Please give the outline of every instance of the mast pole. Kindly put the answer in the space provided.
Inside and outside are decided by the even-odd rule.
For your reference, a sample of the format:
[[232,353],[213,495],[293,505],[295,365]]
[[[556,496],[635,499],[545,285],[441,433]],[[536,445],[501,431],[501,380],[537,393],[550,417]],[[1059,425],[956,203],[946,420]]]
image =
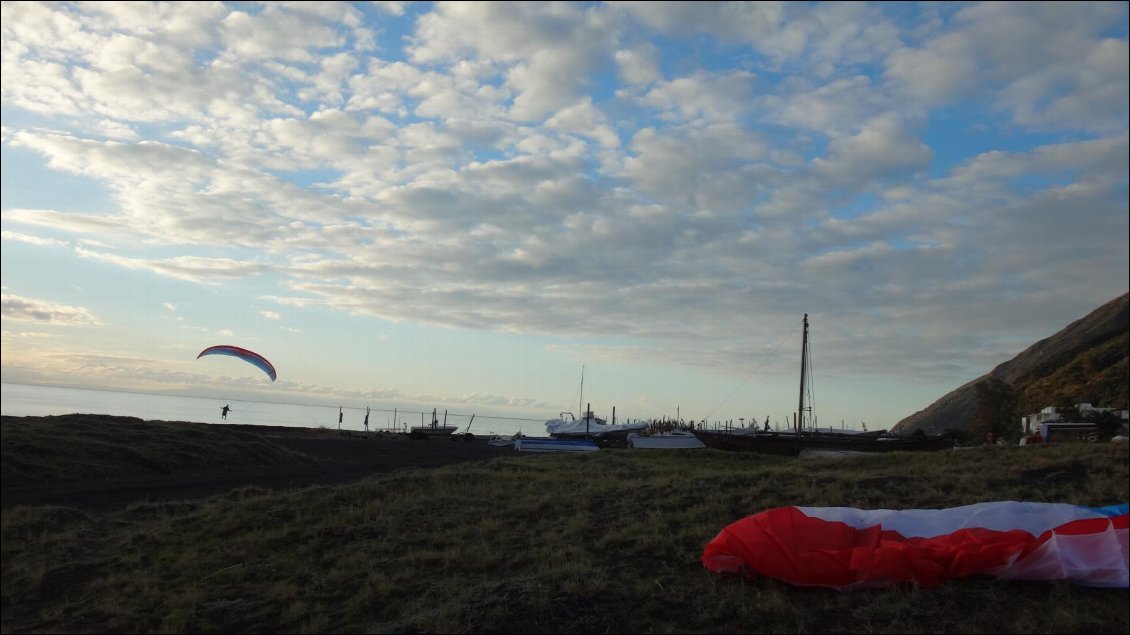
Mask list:
[[582,410],[583,402],[583,393],[584,371],[584,365],[582,365],[582,371],[580,385],[580,393],[579,397],[578,410],[582,412],[582,416],[584,416],[584,410]]
[[795,434],[799,437],[804,424],[804,413],[805,379],[806,370],[807,352],[808,326],[808,316],[804,313],[803,324],[802,353],[801,364],[798,412]]

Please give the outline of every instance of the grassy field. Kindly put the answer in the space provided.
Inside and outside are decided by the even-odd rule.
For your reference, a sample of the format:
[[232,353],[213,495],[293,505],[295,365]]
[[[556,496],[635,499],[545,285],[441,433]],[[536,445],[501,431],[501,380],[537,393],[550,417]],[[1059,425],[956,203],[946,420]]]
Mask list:
[[121,512],[94,514],[67,507],[18,507],[4,510],[2,521],[2,631],[7,632],[350,632],[885,633],[1127,633],[1130,629],[1130,594],[1125,590],[1099,590],[1058,583],[1005,583],[982,579],[952,581],[930,590],[908,585],[850,592],[797,588],[769,579],[750,580],[709,574],[699,561],[704,545],[728,523],[767,508],[792,504],[873,508],[938,508],[1000,499],[1106,505],[1130,499],[1130,475],[1126,445],[991,447],[952,452],[803,460],[711,451],[604,451],[581,456],[519,455],[432,469],[406,469],[347,485],[277,492],[248,486],[212,499],[132,506]]

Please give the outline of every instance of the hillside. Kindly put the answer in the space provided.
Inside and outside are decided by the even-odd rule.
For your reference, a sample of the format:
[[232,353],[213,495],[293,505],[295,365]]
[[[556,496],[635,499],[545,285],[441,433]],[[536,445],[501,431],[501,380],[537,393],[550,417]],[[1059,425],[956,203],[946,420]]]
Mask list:
[[1069,325],[1056,334],[1034,344],[1011,360],[1001,364],[988,373],[950,392],[928,407],[900,421],[894,428],[905,433],[920,429],[928,433],[936,433],[955,428],[964,429],[972,419],[975,403],[975,386],[986,379],[995,378],[1010,384],[1017,391],[1021,413],[1033,413],[1046,406],[1068,402],[1072,403],[1087,402],[1103,407],[1127,408],[1130,379],[1130,294],[1124,294]]

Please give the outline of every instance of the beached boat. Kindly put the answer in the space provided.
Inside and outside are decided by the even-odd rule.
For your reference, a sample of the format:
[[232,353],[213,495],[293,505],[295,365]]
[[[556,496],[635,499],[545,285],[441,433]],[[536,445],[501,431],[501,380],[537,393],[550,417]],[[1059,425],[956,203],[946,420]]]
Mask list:
[[513,444],[516,450],[522,452],[582,452],[595,451],[601,449],[595,441],[582,439],[541,438],[521,437],[514,440]]
[[808,317],[805,313],[803,324],[800,389],[800,396],[794,430],[782,432],[757,430],[753,428],[706,430],[694,430],[693,434],[709,448],[780,455],[797,456],[804,450],[821,450],[851,452],[928,451],[950,450],[955,446],[951,435],[927,435],[920,433],[904,436],[890,435],[884,431],[874,432],[859,432],[829,429],[819,429],[805,424],[806,415],[810,409],[804,404],[809,384]]
[[559,439],[595,440],[601,447],[627,447],[627,436],[631,433],[639,433],[645,431],[649,425],[645,422],[622,424],[615,424],[615,410],[613,410],[613,424],[608,424],[606,420],[594,414],[590,404],[584,403],[584,368],[582,365],[578,406],[586,406],[581,410],[582,416],[578,419],[570,412],[561,412],[558,418],[547,420],[545,425],[548,436]]
[[871,436],[819,435],[790,432],[757,432],[717,430],[695,430],[694,435],[710,448],[734,451],[748,451],[769,454],[796,456],[805,450],[832,450],[849,452],[929,451],[950,450],[955,444],[949,435]]
[[488,445],[499,447],[504,447],[513,445],[518,435],[492,435],[486,441]]
[[638,449],[697,449],[706,447],[704,443],[698,439],[690,432],[676,431],[668,433],[645,435],[630,432],[627,437],[627,447]]
[[409,437],[415,439],[425,439],[435,436],[449,436],[457,432],[459,426],[450,426],[446,425],[447,412],[445,410],[444,421],[442,426],[436,416],[437,412],[434,408],[431,425],[413,426],[410,430]]
[[580,420],[573,420],[571,413],[562,413],[561,418],[551,419],[546,422],[546,432],[550,437],[560,439],[592,439],[602,446],[611,447],[627,447],[628,434],[639,433],[645,430],[649,424],[645,422],[622,424],[608,424],[606,420],[595,416],[589,408]]

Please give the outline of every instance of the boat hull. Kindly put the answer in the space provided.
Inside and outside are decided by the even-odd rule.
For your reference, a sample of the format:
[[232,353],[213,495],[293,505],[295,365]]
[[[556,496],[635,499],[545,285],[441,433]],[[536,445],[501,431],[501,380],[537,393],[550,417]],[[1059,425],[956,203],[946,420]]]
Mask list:
[[648,427],[644,423],[612,425],[602,423],[591,423],[587,426],[583,422],[566,422],[559,420],[549,420],[546,425],[548,436],[556,439],[579,440],[593,440],[602,448],[628,448],[628,435],[642,432]]
[[628,448],[628,440],[630,432],[626,431],[587,435],[581,434],[550,434],[551,438],[563,440],[576,441],[583,441],[588,440],[593,442],[603,448]]
[[595,451],[600,449],[596,443],[590,440],[582,440],[547,438],[518,438],[513,443],[516,450],[522,452],[582,452]]
[[455,426],[420,426],[411,428],[409,434],[410,438],[415,439],[426,439],[432,437],[448,437],[454,434],[459,428]]
[[767,433],[752,434],[743,432],[738,433],[722,431],[696,431],[692,433],[709,448],[731,451],[748,452],[787,456],[797,456],[804,450],[828,450],[850,452],[930,451],[949,450],[953,448],[953,438],[948,435],[937,436],[879,437],[854,437],[833,435],[815,436],[797,436],[793,434]]
[[633,433],[628,435],[627,447],[635,449],[697,449],[705,447],[704,443],[689,433],[661,434],[643,436]]

